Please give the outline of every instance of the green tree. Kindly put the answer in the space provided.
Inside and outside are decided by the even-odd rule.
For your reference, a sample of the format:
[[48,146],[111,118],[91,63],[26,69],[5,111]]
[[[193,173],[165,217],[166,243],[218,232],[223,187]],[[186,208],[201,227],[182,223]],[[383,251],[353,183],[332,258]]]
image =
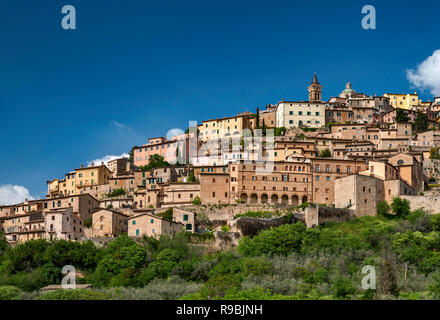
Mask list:
[[195,205],[199,205],[201,204],[201,200],[199,196],[197,196],[192,200],[192,204]]
[[410,203],[408,200],[400,198],[401,197],[394,197],[391,204],[391,209],[393,213],[397,216],[404,217],[408,215],[410,211]]
[[408,122],[409,120],[409,118],[406,113],[403,109],[397,109],[396,114],[395,122]]
[[320,157],[331,157],[331,150],[330,152],[329,148],[325,148],[327,149],[323,149],[319,154]]
[[89,228],[93,227],[92,226],[92,219],[91,217],[86,219],[85,218],[83,225],[84,223],[84,227]]
[[239,252],[247,256],[256,256],[268,254],[288,255],[288,254],[301,251],[302,242],[306,229],[305,223],[299,222],[293,224],[288,224],[267,230],[261,231],[259,234],[252,238],[248,237],[242,237],[239,241]]
[[430,152],[430,158],[433,159],[440,159],[440,148],[438,147],[431,147]]
[[260,128],[260,115],[259,108],[257,105],[256,114],[256,126],[254,127],[259,128]]
[[377,214],[382,216],[386,216],[388,215],[390,210],[390,206],[388,204],[385,200],[381,200],[383,201],[380,201],[377,207]]
[[342,299],[346,299],[348,298],[355,293],[355,290],[352,284],[350,279],[341,276],[337,278],[332,287],[333,294],[335,298]]
[[115,189],[110,192],[107,196],[108,197],[115,197],[120,196],[126,194],[125,188],[124,190],[121,186],[121,188]]
[[173,207],[169,208],[164,212],[160,214],[159,214],[162,218],[172,221],[173,219],[173,208],[171,208]]
[[284,127],[276,127],[274,130],[274,136],[284,136],[286,132],[286,128]]
[[14,300],[19,299],[20,296],[22,292],[20,289],[14,286],[0,286],[0,300]]
[[149,159],[149,163],[145,166],[144,166],[140,168],[144,171],[149,171],[156,168],[169,166],[169,163],[165,161],[163,157],[157,154],[153,154],[155,155],[151,155]]
[[419,132],[424,132],[428,130],[428,118],[426,114],[421,112],[422,111],[418,110],[417,113],[415,120],[413,124],[414,131],[418,133]]
[[429,291],[436,299],[440,298],[440,273],[439,275],[438,273],[433,276],[433,283],[432,283],[428,286],[429,290]]
[[130,162],[134,162],[134,149],[139,147],[135,145],[135,146],[132,147],[129,153],[129,157],[128,161]]

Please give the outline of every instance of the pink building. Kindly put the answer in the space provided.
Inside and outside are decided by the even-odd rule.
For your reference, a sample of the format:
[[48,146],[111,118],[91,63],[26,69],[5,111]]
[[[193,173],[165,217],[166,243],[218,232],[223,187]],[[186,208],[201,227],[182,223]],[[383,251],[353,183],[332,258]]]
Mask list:
[[[149,164],[149,158],[153,155],[159,155],[163,157],[165,161],[171,164],[176,164],[177,162],[181,164],[188,163],[190,143],[190,134],[185,134],[183,135],[175,136],[172,140],[168,140],[164,137],[151,138],[148,140],[148,144],[143,145],[134,149],[133,157],[135,166],[144,166]],[[191,143],[197,144],[196,139]]]
[[[397,109],[394,109],[390,111],[382,114],[382,122],[387,123],[394,123],[397,113]],[[413,123],[416,117],[416,112],[412,110],[403,109],[399,109],[401,110],[406,114],[409,119],[409,121],[407,122]]]

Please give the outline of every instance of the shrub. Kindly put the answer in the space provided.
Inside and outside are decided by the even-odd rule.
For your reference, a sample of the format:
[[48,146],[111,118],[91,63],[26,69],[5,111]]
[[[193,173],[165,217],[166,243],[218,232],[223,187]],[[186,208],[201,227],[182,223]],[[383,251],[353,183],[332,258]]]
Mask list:
[[120,196],[125,194],[127,192],[122,188],[117,188],[119,189],[115,189],[108,194],[107,197],[115,197]]
[[377,207],[377,214],[383,216],[387,216],[389,214],[390,208],[390,207],[386,201],[382,200],[383,201],[380,201]]
[[331,150],[330,152],[329,148],[325,148],[327,149],[323,149],[319,154],[319,157],[331,157]]
[[12,286],[0,286],[0,300],[14,300],[19,299],[19,298],[22,293],[22,292],[19,288]]
[[83,225],[84,223],[84,227],[87,228],[91,228],[92,226],[92,219],[91,217],[86,219],[85,218]]
[[400,198],[401,197],[394,197],[391,204],[391,208],[393,213],[397,216],[404,217],[408,215],[410,211],[410,203],[408,200]]
[[90,289],[57,289],[59,290],[50,291],[37,297],[36,300],[110,300],[111,296],[102,292],[97,291]]
[[217,297],[223,297],[230,292],[234,292],[238,291],[241,287],[241,280],[238,274],[229,274],[227,275],[219,275],[215,277],[209,279],[202,287],[199,292],[200,296],[206,299],[212,299]]
[[201,205],[201,200],[199,196],[197,196],[192,200],[192,204],[195,205]]
[[290,225],[283,225],[279,227],[263,231],[253,238],[243,237],[240,239],[238,248],[239,252],[247,256],[256,256],[268,254],[272,254],[287,255],[294,252],[298,252],[301,250],[302,242],[306,229],[306,227],[302,222],[298,222]]
[[242,264],[243,266],[243,270],[244,274],[249,275],[259,276],[269,274],[272,272],[273,268],[271,261],[264,257],[259,257],[253,258],[249,257],[247,258],[243,258]]
[[231,292],[227,293],[221,300],[298,300],[298,298],[294,296],[286,296],[278,294],[273,294],[270,289],[264,289],[260,287],[255,287],[250,289],[241,291]]
[[235,219],[242,217],[261,218],[264,219],[272,218],[275,214],[276,215],[278,214],[276,212],[264,211],[249,211],[243,214],[238,214],[234,216]]
[[172,221],[173,219],[173,208],[171,208],[173,207],[169,208],[165,211],[159,214],[158,215],[165,219]]
[[230,229],[227,225],[223,225],[221,228],[221,231],[225,232],[229,232],[230,230]]
[[349,278],[339,277],[338,278],[333,285],[332,289],[334,297],[340,299],[346,299],[348,298],[355,293],[355,290]]
[[103,293],[110,296],[114,299],[125,300],[175,300],[186,295],[193,294],[199,290],[201,286],[200,284],[189,282],[185,282],[184,280],[177,277],[172,277],[166,280],[160,279],[155,279],[143,288],[121,287],[99,290]]
[[428,286],[429,290],[429,291],[436,299],[440,298],[440,275],[438,274],[437,274],[433,276],[433,283]]

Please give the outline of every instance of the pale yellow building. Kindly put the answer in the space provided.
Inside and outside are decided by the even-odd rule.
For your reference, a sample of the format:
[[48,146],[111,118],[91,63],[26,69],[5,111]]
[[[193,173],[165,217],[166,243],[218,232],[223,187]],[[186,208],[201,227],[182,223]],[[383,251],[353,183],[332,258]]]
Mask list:
[[389,98],[389,101],[392,107],[396,109],[396,108],[407,109],[411,109],[414,107],[422,104],[422,102],[417,93],[418,92],[414,92],[414,94],[398,94],[386,93],[382,96]]
[[233,117],[228,117],[216,119],[212,119],[202,122],[202,124],[198,126],[199,134],[199,139],[203,142],[215,139],[220,139],[224,137],[240,137],[245,129],[252,130],[256,125],[256,116],[248,111]]
[[85,190],[91,190],[92,187],[96,187],[102,185],[106,185],[109,183],[109,179],[112,173],[102,162],[102,165],[85,167],[83,165],[79,168],[66,174],[64,179],[55,179],[47,181],[48,189],[48,196],[55,196],[61,195],[65,196],[74,195],[85,193]]

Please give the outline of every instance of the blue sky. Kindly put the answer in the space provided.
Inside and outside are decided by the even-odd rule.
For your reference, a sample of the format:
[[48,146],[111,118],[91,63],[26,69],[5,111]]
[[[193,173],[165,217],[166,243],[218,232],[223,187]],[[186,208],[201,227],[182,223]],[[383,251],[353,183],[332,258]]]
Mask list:
[[[323,99],[339,94],[349,79],[355,90],[371,94],[414,91],[407,79],[406,70],[413,69],[440,48],[438,14],[440,7],[439,1],[316,1],[224,1],[151,1],[49,0],[37,1],[5,0],[0,2],[0,129],[2,153],[0,160],[0,191],[3,184],[27,187],[32,197],[42,197],[46,192],[46,180],[64,176],[66,172],[92,160],[129,151],[131,146],[145,143],[148,137],[165,135],[170,128],[187,129],[188,121],[227,116],[285,99],[307,99],[307,88],[315,71],[323,87]],[[361,29],[361,8],[367,4],[375,5],[377,13],[376,31]],[[77,18],[77,30],[62,30],[61,25],[63,5],[75,5]],[[421,96],[425,99],[433,98],[428,88]]]

